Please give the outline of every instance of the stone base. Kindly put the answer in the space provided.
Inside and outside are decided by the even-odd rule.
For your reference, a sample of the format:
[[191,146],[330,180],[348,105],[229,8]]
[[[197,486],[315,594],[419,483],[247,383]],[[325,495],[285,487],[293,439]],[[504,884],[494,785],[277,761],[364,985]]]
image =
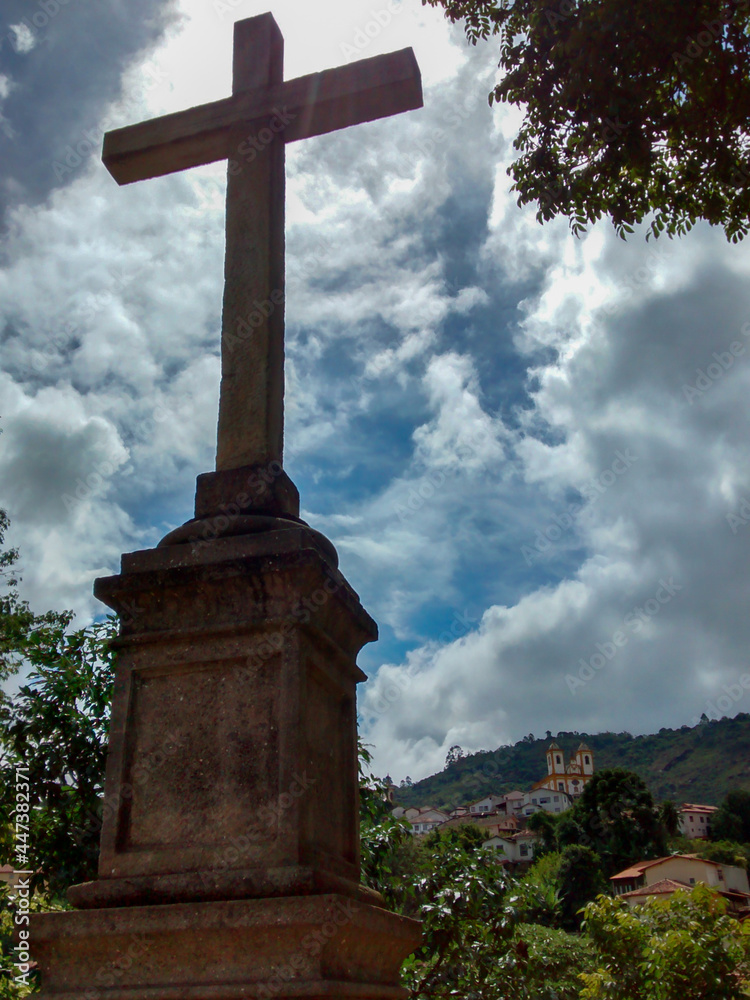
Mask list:
[[[96,581],[96,595],[120,613],[121,620],[107,768],[98,883],[71,891],[76,906],[114,906],[265,895],[307,895],[297,876],[307,880],[310,869],[338,882],[322,887],[324,892],[341,892],[340,881],[359,884],[359,856],[355,686],[365,676],[356,665],[356,652],[378,634],[375,626],[311,529],[294,524],[284,529],[167,546],[123,556],[123,573]],[[280,871],[280,882],[268,874]]]
[[279,868],[218,870],[162,875],[100,879],[70,887],[67,893],[68,899],[78,910],[103,907],[148,906],[156,904],[272,897],[279,896],[303,896],[313,894],[337,894],[356,899],[364,903],[382,907],[384,903],[381,894],[361,884],[311,867],[289,866]]
[[98,879],[68,890],[77,911],[31,915],[30,950],[43,975],[40,1000],[230,1000],[345,997],[354,1000],[401,1000],[400,963],[421,941],[419,922],[385,911],[379,894],[360,885],[355,685],[366,678],[355,662],[360,648],[377,637],[378,629],[337,567],[337,554],[329,541],[300,521],[296,490],[280,469],[244,468],[199,477],[195,519],[173,532],[155,549],[124,555],[121,574],[98,580],[94,593],[120,616]]
[[42,971],[43,987],[39,1000],[240,1000],[294,997],[316,998],[343,997],[372,1000],[399,1000],[407,994],[399,985],[400,963],[421,941],[419,922],[336,894],[313,896],[116,908],[34,915],[31,930],[34,957]]

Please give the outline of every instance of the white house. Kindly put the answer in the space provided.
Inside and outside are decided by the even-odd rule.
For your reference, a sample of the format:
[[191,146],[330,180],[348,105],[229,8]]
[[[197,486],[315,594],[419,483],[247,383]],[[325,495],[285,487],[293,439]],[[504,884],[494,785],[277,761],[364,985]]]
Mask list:
[[523,794],[520,810],[523,815],[527,817],[541,810],[554,814],[559,814],[572,806],[572,797],[563,791],[555,791],[545,788],[537,788]]
[[430,807],[412,807],[405,810],[402,817],[411,824],[414,835],[419,835],[429,833],[430,831],[446,822],[449,818],[447,813]]
[[533,858],[534,854],[535,835],[527,831],[523,831],[506,837],[494,836],[483,843],[483,847],[502,853],[507,861],[514,864],[530,862]]
[[711,819],[718,809],[714,806],[687,803],[683,803],[678,809],[679,830],[682,834],[690,839],[707,838]]
[[469,811],[472,816],[481,815],[485,815],[489,813],[496,812],[500,806],[505,806],[505,796],[489,795],[470,804]]
[[523,802],[524,793],[517,790],[513,790],[504,796],[505,806],[507,815],[515,815],[520,812]]

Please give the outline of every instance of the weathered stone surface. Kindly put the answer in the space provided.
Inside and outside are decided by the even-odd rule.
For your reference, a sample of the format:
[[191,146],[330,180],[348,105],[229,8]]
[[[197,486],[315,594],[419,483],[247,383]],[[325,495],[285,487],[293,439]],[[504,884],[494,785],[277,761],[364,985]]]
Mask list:
[[[377,635],[376,627],[341,574],[326,560],[313,535],[303,526],[286,530],[155,549],[124,556],[122,575],[97,581],[96,594],[121,615],[98,883],[72,891],[77,905],[116,900],[120,880],[123,900],[144,897],[131,880],[160,876],[161,898],[200,899],[217,873],[223,877],[227,895],[257,894],[257,882],[273,893],[302,892],[307,870],[355,884],[359,879],[355,685],[365,677],[355,664],[358,650]],[[188,875],[170,889],[168,879]]]
[[[267,466],[281,462],[283,449],[284,340],[285,145],[281,131],[270,128],[270,119],[257,121],[252,129],[240,119],[230,131],[228,151],[239,151],[262,125],[270,138],[262,146],[262,156],[251,145],[248,155],[231,156],[228,167],[227,184],[225,275],[222,321],[222,368],[218,426],[216,468],[220,471],[255,464]],[[236,24],[233,71],[233,92],[237,94],[257,88],[268,89],[283,82],[283,39],[273,17],[263,17]]]
[[354,662],[359,648],[377,635],[376,627],[313,533],[301,525],[285,530],[147,550],[123,556],[123,573],[97,582],[96,593],[121,614],[121,624],[98,881],[71,888],[69,896],[80,912],[34,915],[32,927],[33,954],[43,973],[43,1000],[235,1000],[252,997],[340,997],[397,1000],[399,964],[420,941],[419,923],[385,911],[380,895],[359,884],[355,686],[364,676]]
[[[246,514],[264,514],[276,517],[299,517],[299,494],[295,485],[283,470],[279,461],[266,464],[245,466],[233,469],[199,475],[197,481],[195,511],[196,519],[231,517]],[[217,533],[221,531],[221,523],[216,523]]]
[[419,922],[335,894],[302,897],[195,903],[187,905],[142,906],[37,915],[34,921],[34,954],[43,972],[42,1000],[243,1000],[247,998],[338,997],[396,1000],[406,994],[398,985],[399,965],[420,941]]

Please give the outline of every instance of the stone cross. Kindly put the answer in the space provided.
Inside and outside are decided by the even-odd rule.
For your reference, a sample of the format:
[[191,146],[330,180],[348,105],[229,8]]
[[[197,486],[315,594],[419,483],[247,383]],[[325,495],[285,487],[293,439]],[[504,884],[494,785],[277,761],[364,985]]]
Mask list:
[[222,367],[216,467],[218,471],[282,462],[283,444],[284,344],[284,270],[285,143],[422,107],[421,75],[412,49],[407,49],[288,81],[283,81],[283,37],[271,13],[235,22],[232,97],[106,133],[102,159],[119,185],[227,158],[228,162],[225,277],[221,346]]

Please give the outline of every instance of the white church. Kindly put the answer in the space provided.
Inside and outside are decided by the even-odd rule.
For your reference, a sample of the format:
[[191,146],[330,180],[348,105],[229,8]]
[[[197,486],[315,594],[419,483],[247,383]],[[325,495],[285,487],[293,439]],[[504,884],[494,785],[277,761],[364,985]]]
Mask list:
[[593,753],[585,743],[581,743],[572,758],[566,764],[563,752],[556,742],[552,742],[546,752],[548,773],[546,777],[534,784],[531,790],[546,789],[555,792],[564,792],[572,798],[580,796],[586,783],[590,780],[594,773]]

